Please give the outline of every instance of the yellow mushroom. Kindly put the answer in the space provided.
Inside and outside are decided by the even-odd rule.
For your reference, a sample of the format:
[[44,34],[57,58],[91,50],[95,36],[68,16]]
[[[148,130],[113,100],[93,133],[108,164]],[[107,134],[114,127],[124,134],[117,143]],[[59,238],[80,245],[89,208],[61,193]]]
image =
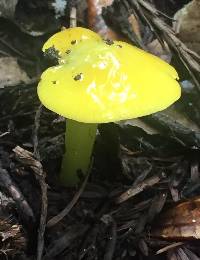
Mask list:
[[89,163],[96,131],[97,124],[102,123],[113,122],[121,120],[135,118],[146,115],[165,109],[177,100],[181,94],[181,90],[177,81],[178,77],[176,70],[171,66],[157,57],[150,54],[140,49],[123,42],[107,40],[103,40],[95,33],[87,29],[77,27],[65,30],[56,34],[50,38],[44,46],[43,50],[53,47],[59,52],[59,65],[47,69],[42,75],[41,80],[38,86],[38,96],[45,107],[69,119],[67,124],[66,139],[66,154],[63,161],[62,179],[69,184],[73,184],[77,182],[76,172],[79,168],[85,175]]

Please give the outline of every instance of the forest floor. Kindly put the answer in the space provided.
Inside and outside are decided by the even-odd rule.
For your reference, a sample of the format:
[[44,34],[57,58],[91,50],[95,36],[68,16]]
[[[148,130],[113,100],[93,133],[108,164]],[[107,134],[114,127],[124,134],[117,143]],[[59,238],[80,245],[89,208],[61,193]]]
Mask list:
[[[30,260],[34,259],[101,260],[127,260],[162,259],[175,260],[200,259],[200,221],[200,174],[199,170],[200,156],[200,133],[199,74],[200,58],[196,52],[189,51],[182,42],[171,33],[173,14],[190,1],[143,1],[116,1],[102,10],[100,17],[119,35],[128,41],[150,51],[171,62],[178,71],[183,90],[181,99],[169,110],[136,120],[117,123],[100,124],[98,131],[90,174],[74,188],[65,188],[59,181],[59,173],[64,147],[65,120],[42,106],[37,98],[37,86],[41,74],[49,65],[41,51],[42,46],[49,36],[63,27],[70,27],[70,11],[75,5],[77,9],[77,21],[80,26],[88,27],[87,16],[90,0],[86,6],[85,1],[60,1],[67,6],[57,10],[54,4],[59,1],[34,1],[17,0],[0,2],[0,213],[0,259]],[[169,45],[164,51],[158,41],[159,37]]]

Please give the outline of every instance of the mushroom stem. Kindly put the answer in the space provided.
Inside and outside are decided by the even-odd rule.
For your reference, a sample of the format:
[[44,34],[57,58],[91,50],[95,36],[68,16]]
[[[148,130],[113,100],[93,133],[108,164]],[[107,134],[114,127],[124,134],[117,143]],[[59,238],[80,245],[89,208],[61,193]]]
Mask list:
[[67,119],[66,126],[66,130],[65,143],[66,151],[63,157],[61,173],[61,181],[64,185],[69,186],[73,186],[77,184],[79,180],[78,175],[78,170],[84,175],[86,175],[89,166],[94,143],[96,135],[97,124],[85,123],[78,122],[73,120]]

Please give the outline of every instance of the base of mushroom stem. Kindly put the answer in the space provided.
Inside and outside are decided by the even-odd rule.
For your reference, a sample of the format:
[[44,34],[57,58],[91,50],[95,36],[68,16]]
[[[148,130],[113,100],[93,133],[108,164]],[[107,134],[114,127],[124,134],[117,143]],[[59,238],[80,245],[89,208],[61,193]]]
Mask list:
[[78,175],[80,173],[85,176],[87,174],[90,163],[94,143],[96,135],[97,128],[97,124],[82,123],[72,120],[67,119],[66,122],[65,146],[66,151],[63,157],[61,169],[60,179],[62,184],[66,186],[74,186],[79,183],[80,179]]

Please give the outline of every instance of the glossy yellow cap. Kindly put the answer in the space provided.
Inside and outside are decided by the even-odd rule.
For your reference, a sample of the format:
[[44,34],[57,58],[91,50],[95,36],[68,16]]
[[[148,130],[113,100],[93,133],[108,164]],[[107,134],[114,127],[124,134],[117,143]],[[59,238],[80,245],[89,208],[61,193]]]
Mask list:
[[99,35],[92,31],[88,29],[80,27],[74,27],[76,28],[71,28],[65,29],[57,33],[50,37],[44,45],[42,49],[43,52],[47,51],[49,48],[54,47],[56,51],[57,50],[60,57],[61,57],[67,53],[69,53],[72,47],[77,44],[88,39],[101,40],[101,38]]
[[[177,81],[178,77],[176,70],[171,66],[162,60],[140,49],[123,42],[115,41],[107,41],[100,39],[98,35],[88,29],[80,28],[71,28],[56,34],[44,45],[44,50],[52,46],[61,53],[60,58],[60,65],[48,68],[42,75],[38,87],[38,96],[45,107],[63,116],[80,122],[91,123],[103,123],[135,118],[151,114],[166,108],[176,101],[181,96],[181,90]],[[80,40],[81,34],[85,35],[86,40]],[[76,44],[71,44],[71,41],[76,41]],[[69,48],[70,52],[66,52]]]

